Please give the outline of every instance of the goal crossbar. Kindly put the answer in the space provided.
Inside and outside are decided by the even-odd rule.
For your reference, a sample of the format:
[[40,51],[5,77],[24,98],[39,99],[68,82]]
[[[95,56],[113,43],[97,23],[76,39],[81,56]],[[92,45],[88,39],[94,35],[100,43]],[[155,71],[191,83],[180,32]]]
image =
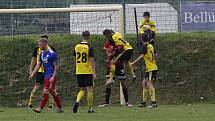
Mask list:
[[110,6],[112,7],[106,6],[100,6],[102,7],[98,6],[100,7],[79,7],[63,8],[34,8],[18,9],[0,9],[0,14],[13,14],[30,13],[56,13],[73,12],[96,12],[101,11],[99,12],[110,11],[119,11],[123,9],[123,7],[121,6]]

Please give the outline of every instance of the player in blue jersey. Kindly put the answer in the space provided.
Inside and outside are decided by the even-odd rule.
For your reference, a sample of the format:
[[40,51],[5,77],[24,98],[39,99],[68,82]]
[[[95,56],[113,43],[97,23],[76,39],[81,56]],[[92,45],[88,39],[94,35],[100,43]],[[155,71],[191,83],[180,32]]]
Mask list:
[[48,47],[48,40],[44,38],[41,38],[38,42],[38,44],[42,51],[40,55],[40,59],[31,75],[30,74],[29,79],[32,79],[34,75],[38,72],[39,69],[42,65],[44,68],[44,81],[45,79],[44,85],[43,96],[40,102],[40,104],[39,108],[32,110],[38,113],[41,113],[48,100],[49,96],[49,92],[53,97],[55,102],[58,108],[57,112],[63,112],[62,107],[61,99],[60,98],[56,92],[55,90],[56,86],[57,67],[57,54],[53,50]]

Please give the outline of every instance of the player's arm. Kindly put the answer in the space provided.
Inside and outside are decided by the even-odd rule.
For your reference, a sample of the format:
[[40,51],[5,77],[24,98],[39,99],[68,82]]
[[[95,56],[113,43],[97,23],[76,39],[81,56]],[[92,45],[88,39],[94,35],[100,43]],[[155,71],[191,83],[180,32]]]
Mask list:
[[75,48],[72,53],[72,54],[74,58],[74,65],[76,65],[76,53]]
[[42,65],[42,63],[41,52],[40,55],[39,61],[31,74],[30,73],[29,79],[32,79],[33,77],[38,71]]
[[36,57],[32,57],[29,69],[29,73],[30,75],[33,71],[34,66],[35,68],[36,62]]
[[150,30],[155,33],[156,29],[155,22],[153,20],[151,23]]
[[144,34],[145,29],[144,28],[144,20],[141,20],[139,24],[139,35]]
[[41,62],[38,62],[32,73],[30,74],[29,79],[32,79],[33,77],[36,73],[36,71],[37,73],[40,68],[42,64]]
[[52,76],[52,78],[55,78],[57,75],[58,66],[57,65],[57,55],[55,53],[53,59],[54,57],[54,64],[53,62],[54,66],[54,72]]
[[112,57],[115,53],[113,49],[115,48],[110,48],[110,46],[108,42],[105,42],[103,49],[108,57]]
[[132,65],[136,64],[138,61],[144,57],[144,54],[141,54],[138,58],[134,60],[131,64]]
[[115,55],[115,52],[113,51],[111,52],[110,50],[106,50],[105,52],[108,57],[111,57]]
[[144,56],[147,52],[147,47],[144,45],[142,48],[141,52],[139,57],[132,62],[131,65],[133,65],[139,61],[140,59],[144,58]]
[[32,57],[29,69],[29,74],[31,74],[32,73],[35,66],[36,66],[37,52],[38,47],[36,47],[33,52],[32,55]]
[[124,51],[124,46],[123,45],[119,45],[115,47],[115,49],[116,47],[115,52],[117,51],[117,55],[112,61],[112,63],[114,63],[123,55]]
[[93,70],[93,76],[95,80],[96,77],[96,73],[95,62],[94,57],[93,48],[90,48],[89,53],[89,62],[91,66],[91,67]]

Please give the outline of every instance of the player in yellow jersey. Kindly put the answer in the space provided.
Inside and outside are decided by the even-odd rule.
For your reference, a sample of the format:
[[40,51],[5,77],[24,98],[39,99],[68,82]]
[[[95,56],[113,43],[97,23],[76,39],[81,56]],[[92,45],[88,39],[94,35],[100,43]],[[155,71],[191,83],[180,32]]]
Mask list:
[[130,64],[129,60],[130,60],[133,54],[133,49],[131,45],[126,40],[123,36],[123,35],[118,32],[113,32],[113,30],[107,29],[106,28],[103,32],[103,35],[108,39],[109,43],[118,48],[119,53],[117,53],[116,57],[112,59],[110,66],[110,82],[114,81],[113,80],[114,75],[116,70],[115,63],[119,62],[120,61],[125,65],[129,66],[128,67],[128,70],[133,77],[133,82],[136,78],[136,76],[133,70],[133,68]]
[[87,95],[88,107],[88,113],[94,113],[93,106],[93,94],[94,84],[94,80],[96,77],[95,67],[94,58],[93,49],[88,43],[90,35],[89,31],[86,31],[82,32],[83,41],[81,42],[75,46],[73,54],[74,58],[75,56],[76,72],[78,85],[80,88],[80,90],[77,96],[76,102],[75,103],[73,107],[73,112],[76,114],[81,100],[84,96],[85,95]]
[[[35,82],[32,90],[30,96],[29,103],[28,105],[29,109],[32,109],[35,96],[37,91],[40,87],[40,86],[44,84],[44,70],[42,66],[36,74],[35,77]],[[39,61],[40,54],[41,52],[41,50],[38,45],[34,50],[32,54],[32,57],[30,66],[29,71],[29,76],[32,73],[36,65]],[[48,107],[50,109],[52,109],[54,104],[54,101],[52,95],[50,98],[50,103]],[[44,34],[46,35],[41,35],[41,38],[46,38],[48,41],[48,35]],[[49,48],[55,51],[56,51],[54,47],[50,46],[49,47]]]
[[153,20],[150,20],[150,13],[146,11],[145,13],[144,11],[143,17],[144,17],[140,22],[140,29],[139,34],[140,32],[140,36],[141,40],[143,36],[144,38],[144,35],[147,35],[150,40],[150,43],[153,44],[154,42],[156,32],[156,28],[155,23]]
[[145,39],[143,41],[143,45],[142,49],[141,54],[138,58],[131,63],[131,65],[133,65],[139,61],[139,60],[144,59],[145,63],[145,69],[146,71],[145,78],[142,83],[143,89],[143,98],[141,104],[137,107],[146,107],[146,102],[148,97],[148,93],[150,94],[151,100],[151,105],[149,106],[150,108],[157,107],[156,99],[155,90],[153,83],[156,79],[157,72],[158,68],[156,62],[155,54],[153,45],[151,44],[150,43],[150,39],[146,37],[144,37]]

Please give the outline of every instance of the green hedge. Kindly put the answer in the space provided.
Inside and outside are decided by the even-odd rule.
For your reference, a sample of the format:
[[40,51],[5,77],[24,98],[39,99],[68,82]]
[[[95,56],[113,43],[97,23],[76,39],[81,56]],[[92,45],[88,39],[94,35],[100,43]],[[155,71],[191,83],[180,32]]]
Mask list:
[[[178,104],[183,103],[195,103],[200,101],[200,97],[205,97],[206,100],[211,102],[215,97],[215,46],[215,33],[172,33],[168,34],[159,34],[157,37],[156,48],[160,57],[158,61],[159,70],[158,73],[158,78],[156,82],[157,92],[159,102],[162,103]],[[4,36],[0,37],[0,106],[15,106],[19,104],[26,105],[33,83],[34,82],[27,79],[28,75],[28,68],[32,51],[36,44],[36,40],[39,39],[39,35],[30,35],[26,36]],[[76,78],[74,74],[74,60],[72,56],[72,52],[74,45],[80,41],[79,35],[50,35],[50,44],[56,47],[59,57],[59,87],[60,93],[64,101],[65,105],[71,104],[74,100],[76,96],[77,90]],[[105,55],[102,50],[105,39],[103,36],[97,35],[92,35],[90,44],[94,47],[98,77],[96,81],[96,88],[95,103],[98,104],[103,102],[104,93],[105,85],[104,87],[105,79]],[[140,71],[137,67],[138,80],[134,83],[132,83],[130,77],[128,78],[129,96],[131,102],[139,102],[142,94],[141,88]],[[116,82],[113,90],[111,102],[115,103],[119,102],[119,83]],[[133,57],[137,57],[136,40],[135,35],[125,35],[135,49],[135,53]]]

